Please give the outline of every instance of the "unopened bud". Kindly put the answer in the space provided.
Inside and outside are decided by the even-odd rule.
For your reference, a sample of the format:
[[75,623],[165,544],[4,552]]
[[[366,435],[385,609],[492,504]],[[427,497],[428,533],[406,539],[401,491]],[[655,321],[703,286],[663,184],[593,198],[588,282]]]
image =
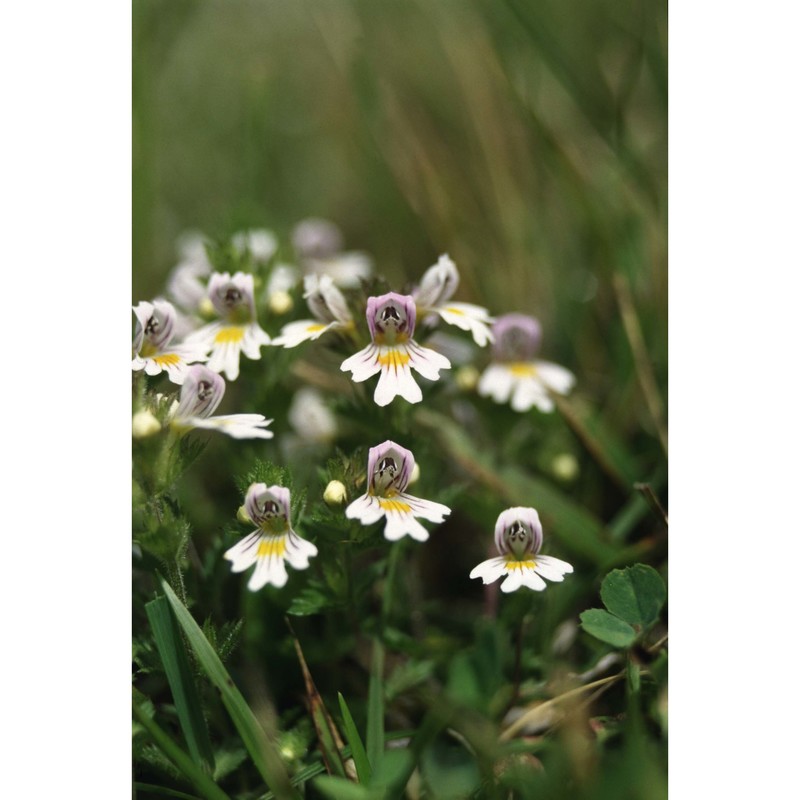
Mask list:
[[248,514],[244,505],[239,507],[237,514],[237,520],[245,524],[254,524]]
[[415,462],[412,470],[410,474],[408,484],[411,485],[415,483],[419,480],[420,476],[420,469],[418,463]]
[[569,482],[573,480],[577,477],[579,470],[579,466],[576,458],[571,453],[563,453],[558,455],[553,459],[551,467],[553,473],[556,478],[565,482]]
[[158,420],[152,412],[148,410],[141,410],[134,414],[132,420],[132,434],[133,438],[139,439],[148,437],[157,433],[161,430],[161,426]]
[[199,303],[198,308],[199,312],[203,317],[210,318],[215,316],[216,312],[212,302],[209,297],[204,297]]
[[338,506],[343,504],[347,498],[346,488],[343,483],[337,480],[331,480],[327,486],[323,495],[323,499],[328,506]]
[[459,368],[456,372],[455,377],[456,384],[461,391],[472,391],[477,385],[480,375],[477,369],[471,365],[467,365]]
[[278,315],[282,315],[287,313],[292,310],[294,303],[290,294],[285,291],[275,291],[269,296],[268,305],[270,311]]

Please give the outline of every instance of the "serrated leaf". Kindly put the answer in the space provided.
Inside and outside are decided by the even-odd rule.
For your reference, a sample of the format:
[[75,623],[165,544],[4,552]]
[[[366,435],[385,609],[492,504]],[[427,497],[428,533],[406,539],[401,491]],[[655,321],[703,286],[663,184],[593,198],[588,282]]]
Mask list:
[[602,641],[617,647],[629,647],[636,638],[636,631],[626,622],[602,609],[590,609],[580,614],[581,626],[589,633]]
[[622,570],[613,570],[604,579],[601,588],[600,595],[607,609],[613,614],[631,624],[647,628],[656,621],[666,598],[666,588],[659,574],[651,567],[640,563]]
[[307,586],[296,595],[292,600],[287,611],[288,615],[299,616],[305,616],[318,613],[323,609],[330,605],[330,601],[325,593],[319,589],[312,586]]

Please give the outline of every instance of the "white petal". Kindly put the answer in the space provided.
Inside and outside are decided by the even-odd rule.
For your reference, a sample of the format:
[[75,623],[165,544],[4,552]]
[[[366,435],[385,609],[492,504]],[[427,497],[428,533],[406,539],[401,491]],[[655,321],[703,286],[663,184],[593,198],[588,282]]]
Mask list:
[[378,359],[379,349],[374,345],[370,343],[367,347],[345,360],[340,367],[341,371],[351,371],[353,382],[362,382],[372,376],[381,371],[381,365]]
[[384,535],[387,540],[391,541],[395,541],[407,535],[418,541],[426,541],[429,537],[429,533],[409,512],[393,511],[386,511],[386,526],[384,530]]
[[265,429],[272,421],[259,414],[234,414],[210,417],[205,419],[194,417],[182,419],[181,423],[196,428],[216,430],[226,434],[236,439],[244,439],[253,438],[270,439],[274,436],[273,432]]
[[272,555],[259,558],[255,569],[247,585],[251,591],[257,591],[268,583],[270,583],[280,588],[287,582],[288,577],[283,558],[275,555]]
[[471,579],[480,577],[485,585],[493,582],[506,573],[506,567],[507,561],[505,556],[499,556],[482,562],[471,571],[469,576]]
[[315,340],[333,327],[336,323],[325,324],[315,320],[302,320],[287,324],[283,327],[279,336],[272,340],[272,344],[276,346],[282,346],[285,348],[293,348],[306,341]]
[[415,516],[420,517],[429,521],[438,523],[443,522],[445,517],[452,512],[450,508],[442,504],[401,493],[398,495],[397,499],[407,503]]
[[160,374],[163,368],[152,358],[146,358],[145,363],[144,370],[147,375],[154,376]]
[[262,537],[260,531],[256,530],[236,543],[235,545],[225,552],[224,558],[232,562],[232,571],[237,573],[245,570],[255,563],[257,558],[258,545]]
[[566,394],[574,387],[575,381],[575,377],[570,371],[563,367],[549,362],[541,361],[536,361],[535,364],[538,376],[545,385],[551,390],[560,394]]
[[204,347],[206,353],[213,348],[217,335],[222,327],[221,322],[213,322],[204,326],[187,336],[183,344],[195,346]]
[[375,390],[373,399],[376,404],[382,407],[388,405],[398,394],[412,404],[422,401],[422,391],[414,379],[408,364],[398,365],[383,365],[380,378]]
[[517,590],[522,586],[522,577],[521,570],[517,569],[508,571],[508,577],[503,582],[500,587],[502,592],[506,593]]
[[539,555],[535,555],[534,559],[537,565],[536,572],[546,579],[557,582],[562,581],[565,574],[573,573],[573,566],[566,562],[551,556]]
[[516,379],[512,372],[505,365],[493,363],[489,365],[483,373],[479,381],[477,389],[479,395],[490,397],[498,403],[504,403],[508,401]]
[[461,329],[472,333],[474,341],[482,347],[495,339],[488,325],[493,321],[486,309],[476,305],[465,303],[449,303],[435,309],[444,321]]
[[524,412],[535,406],[545,413],[552,411],[554,407],[552,401],[548,396],[543,384],[535,377],[526,376],[517,379],[511,400],[512,409],[519,412]]
[[439,370],[451,368],[451,363],[445,356],[429,348],[422,347],[412,340],[408,344],[408,350],[410,357],[410,366],[418,372],[424,377],[430,380],[439,380]]
[[296,569],[306,569],[309,565],[309,558],[316,556],[319,553],[317,547],[312,543],[302,538],[293,531],[291,531],[286,543],[285,559]]
[[546,583],[536,572],[534,568],[526,567],[516,571],[522,572],[522,584],[529,588],[536,591],[543,591],[546,587]]
[[265,345],[269,345],[271,340],[269,336],[256,322],[252,322],[246,327],[241,345],[241,351],[249,358],[253,360],[260,360],[261,357],[260,348]]
[[366,494],[353,501],[346,509],[345,514],[347,518],[360,520],[363,525],[369,525],[375,522],[383,516],[384,512],[377,499],[373,496]]

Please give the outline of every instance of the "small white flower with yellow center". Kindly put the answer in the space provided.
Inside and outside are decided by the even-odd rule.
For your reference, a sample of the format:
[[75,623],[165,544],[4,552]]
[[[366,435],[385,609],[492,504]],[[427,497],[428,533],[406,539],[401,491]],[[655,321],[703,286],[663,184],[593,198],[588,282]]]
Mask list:
[[575,384],[575,377],[570,371],[561,366],[534,358],[539,347],[541,336],[541,326],[535,318],[520,314],[512,313],[498,318],[493,327],[494,338],[493,360],[482,375],[478,384],[478,394],[488,396],[500,403],[511,401],[511,406],[515,411],[524,412],[535,406],[542,412],[551,412],[555,406],[549,392],[566,395]]
[[435,265],[431,266],[424,274],[419,285],[413,295],[420,315],[429,314],[436,314],[445,322],[471,333],[476,344],[482,347],[494,339],[489,326],[494,321],[486,308],[468,303],[449,301],[459,285],[460,278],[456,265],[447,254],[441,256]]
[[380,406],[388,405],[398,394],[412,404],[422,401],[422,393],[411,372],[412,368],[429,380],[439,380],[439,369],[448,369],[451,365],[447,358],[433,350],[418,345],[412,337],[415,329],[416,307],[412,297],[391,292],[384,295],[368,298],[366,315],[373,343],[344,361],[341,366],[341,371],[351,371],[353,382],[361,382],[380,372],[380,377],[374,393],[374,402]]
[[386,522],[384,533],[386,540],[395,541],[407,535],[418,541],[426,541],[430,534],[414,517],[418,517],[440,524],[452,509],[444,505],[415,497],[405,492],[415,465],[414,455],[410,451],[389,440],[370,449],[368,459],[368,491],[349,505],[345,512],[347,518],[357,519],[364,525],[370,525],[385,516]]
[[190,362],[205,361],[207,351],[201,346],[189,344],[169,345],[174,336],[176,315],[175,310],[169,302],[162,300],[156,300],[151,303],[143,301],[133,308],[137,321],[133,345],[132,370],[137,371],[143,369],[146,374],[153,376],[165,371],[172,382],[182,385]]
[[267,487],[265,483],[254,483],[248,489],[245,500],[245,510],[251,521],[258,526],[256,530],[246,536],[224,554],[224,558],[232,562],[232,571],[237,573],[247,570],[252,564],[257,565],[246,586],[252,591],[257,591],[268,583],[280,588],[288,581],[285,561],[297,570],[309,567],[309,558],[316,556],[318,551],[315,545],[303,539],[292,529],[290,515],[290,493],[288,489],[278,486]]
[[546,587],[545,579],[555,582],[563,582],[564,575],[573,572],[573,567],[566,562],[556,558],[539,554],[543,539],[542,528],[537,511],[533,508],[513,507],[501,512],[495,526],[495,544],[501,555],[484,561],[471,571],[470,578],[481,578],[484,584],[492,583],[503,576],[507,576],[499,588],[506,593],[514,591],[523,586],[536,591],[543,591]]
[[213,273],[209,281],[208,295],[213,306],[222,319],[205,326],[187,338],[187,343],[205,345],[206,352],[211,351],[208,367],[216,372],[224,372],[228,380],[235,380],[239,374],[240,352],[252,360],[260,360],[260,347],[270,343],[270,338],[257,322],[255,309],[253,275],[237,272],[232,276],[228,273]]
[[353,330],[353,322],[351,314],[344,297],[334,284],[330,276],[307,275],[304,280],[305,298],[309,308],[316,319],[295,321],[284,326],[279,336],[272,340],[273,345],[293,348],[305,341],[315,340],[330,330]]
[[225,382],[221,376],[203,365],[193,365],[188,371],[180,393],[180,399],[171,416],[170,423],[175,430],[182,431],[195,428],[219,431],[237,439],[257,438],[270,439],[274,434],[265,428],[272,422],[260,414],[240,414],[211,416],[218,406],[225,392]]

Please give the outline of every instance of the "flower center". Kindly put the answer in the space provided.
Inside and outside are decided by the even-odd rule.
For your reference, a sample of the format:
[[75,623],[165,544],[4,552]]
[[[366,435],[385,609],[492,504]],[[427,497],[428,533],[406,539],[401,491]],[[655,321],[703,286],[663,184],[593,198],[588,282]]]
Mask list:
[[521,521],[517,520],[510,525],[506,530],[504,534],[504,539],[507,546],[518,560],[522,560],[526,553],[530,551],[532,543],[532,538],[530,533],[526,526]]
[[198,383],[197,390],[197,399],[202,402],[203,402],[213,395],[214,390],[213,386],[209,381],[202,380]]

